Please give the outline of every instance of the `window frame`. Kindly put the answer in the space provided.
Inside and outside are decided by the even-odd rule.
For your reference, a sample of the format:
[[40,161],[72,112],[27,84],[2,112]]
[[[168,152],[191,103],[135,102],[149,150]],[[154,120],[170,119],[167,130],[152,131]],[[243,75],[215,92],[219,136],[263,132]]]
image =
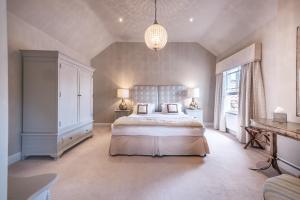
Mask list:
[[[224,97],[228,98],[231,96],[237,95],[239,100],[240,89],[241,73],[241,66],[238,66],[224,72],[224,80],[225,84],[224,93]],[[228,87],[229,83],[229,76],[233,74],[236,74],[236,82],[237,80],[236,86],[238,87],[230,88]],[[237,110],[233,110],[235,109],[230,105],[227,107],[231,109],[225,111],[226,113],[237,114],[238,114],[239,110],[239,105],[237,106]]]

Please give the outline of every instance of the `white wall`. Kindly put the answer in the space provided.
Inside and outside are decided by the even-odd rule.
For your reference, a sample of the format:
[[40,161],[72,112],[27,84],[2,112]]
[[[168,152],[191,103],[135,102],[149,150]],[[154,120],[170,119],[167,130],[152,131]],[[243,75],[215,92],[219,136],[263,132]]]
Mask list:
[[[220,60],[255,42],[262,42],[262,66],[263,74],[266,96],[268,117],[271,118],[273,110],[278,106],[284,107],[288,114],[288,121],[296,122],[300,122],[300,118],[296,116],[296,30],[300,23],[300,0],[279,0],[278,13],[275,19],[249,36],[239,43],[234,46],[217,59]],[[300,166],[300,142],[292,142],[285,138],[280,137],[278,142],[279,148],[279,154],[285,159],[299,166]]]
[[3,200],[7,198],[7,169],[8,163],[7,165],[8,137],[8,75],[7,52],[7,21],[6,0],[0,0],[0,112],[0,169],[0,199]]

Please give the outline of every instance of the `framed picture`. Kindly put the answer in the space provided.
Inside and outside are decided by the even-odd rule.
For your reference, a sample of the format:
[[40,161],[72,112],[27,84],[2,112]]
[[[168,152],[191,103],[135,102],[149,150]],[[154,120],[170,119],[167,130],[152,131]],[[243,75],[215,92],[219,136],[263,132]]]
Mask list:
[[300,26],[298,27],[297,28],[297,32],[296,49],[296,115],[300,117]]

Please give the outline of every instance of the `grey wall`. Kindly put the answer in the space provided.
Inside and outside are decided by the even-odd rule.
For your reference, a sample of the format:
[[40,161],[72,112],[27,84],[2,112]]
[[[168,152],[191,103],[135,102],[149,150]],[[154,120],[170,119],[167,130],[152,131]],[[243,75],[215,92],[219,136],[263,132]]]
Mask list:
[[[296,29],[300,24],[300,0],[279,0],[278,11],[277,17],[272,21],[249,36],[239,43],[234,46],[226,52],[219,59],[223,58],[252,43],[258,41],[262,43],[262,66],[266,96],[268,118],[272,118],[272,111],[278,106],[283,107],[287,112],[289,121],[300,123],[300,118],[296,116]],[[279,149],[279,153],[283,158],[300,166],[300,142],[293,141],[289,139],[280,137],[278,141]]]
[[21,57],[19,51],[21,49],[53,50],[59,50],[67,55],[68,55],[77,59],[85,64],[90,64],[88,59],[84,57],[80,54],[66,46],[60,42],[54,39],[45,33],[25,22],[11,13],[8,13],[8,53],[9,61],[8,59],[9,69],[9,147],[8,154],[11,155],[20,152],[20,141],[22,105],[22,84],[21,79],[22,75],[21,66]]
[[147,85],[182,84],[188,87],[200,87],[200,97],[198,100],[204,111],[204,122],[213,122],[213,112],[215,80],[215,68],[216,60],[215,56],[198,44],[194,43],[168,43],[164,49],[158,52],[148,49],[144,43],[124,43],[118,42],[111,45],[92,60],[92,66],[96,68],[94,76],[94,121],[100,123],[108,123],[113,121],[114,110],[119,105],[119,99],[116,98],[116,92],[117,88],[129,88],[135,85]]
[[6,0],[0,0],[0,112],[0,169],[0,199],[7,199],[7,162],[8,130],[8,74],[7,51],[7,17],[6,4]]

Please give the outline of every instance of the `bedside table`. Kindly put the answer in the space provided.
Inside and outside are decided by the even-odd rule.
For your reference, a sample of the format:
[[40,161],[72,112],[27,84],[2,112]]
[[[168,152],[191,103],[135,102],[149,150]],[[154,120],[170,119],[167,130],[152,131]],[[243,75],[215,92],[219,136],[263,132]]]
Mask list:
[[186,108],[185,110],[185,114],[186,114],[195,118],[201,119],[200,120],[203,124],[203,110],[201,109],[194,109],[196,110]]
[[130,110],[115,110],[114,112],[114,116],[115,120],[119,118],[120,117],[125,116],[129,116],[130,115],[132,111]]

